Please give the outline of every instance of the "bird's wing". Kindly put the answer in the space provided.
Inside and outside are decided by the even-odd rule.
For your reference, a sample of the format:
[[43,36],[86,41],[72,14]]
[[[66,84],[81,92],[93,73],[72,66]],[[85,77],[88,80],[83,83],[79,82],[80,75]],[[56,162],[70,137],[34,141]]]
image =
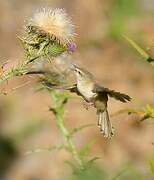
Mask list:
[[71,93],[75,93],[79,96],[82,96],[79,91],[78,92],[77,86],[78,85],[74,84],[71,86],[62,86],[51,83],[47,82],[49,83],[46,82],[47,87],[50,87],[50,89],[56,89],[63,90],[67,90],[71,92]]
[[78,90],[77,88],[77,84],[72,84],[74,85],[65,87],[65,89],[71,91],[69,92],[76,93],[77,95],[81,95]]
[[26,75],[35,75],[33,74],[37,75],[42,74],[42,75],[46,73],[45,71],[30,71],[25,74]]
[[105,88],[96,84],[94,88],[93,92],[98,93],[101,95],[101,94],[106,93],[108,93],[106,94],[113,98],[115,98],[115,99],[125,103],[126,102],[131,100],[131,97],[126,94],[122,93],[112,90],[111,90],[107,88]]
[[[77,84],[73,84],[72,86],[62,86],[58,85],[55,83],[48,82],[47,80],[43,79],[42,78],[42,83],[48,87],[48,88],[53,89],[55,89],[68,90],[72,93],[75,93],[80,96],[82,96],[80,93],[77,88]],[[35,75],[42,74],[43,75],[47,72],[43,71],[30,71],[25,74],[27,75],[32,75],[37,74]]]

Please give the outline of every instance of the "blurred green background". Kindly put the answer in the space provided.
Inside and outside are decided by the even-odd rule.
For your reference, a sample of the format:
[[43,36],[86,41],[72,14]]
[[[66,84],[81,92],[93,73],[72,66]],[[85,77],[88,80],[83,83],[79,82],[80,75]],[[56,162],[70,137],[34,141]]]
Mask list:
[[[97,126],[90,127],[76,135],[74,140],[79,148],[95,139],[96,143],[91,148],[90,157],[96,156],[100,158],[97,162],[97,165],[87,172],[72,175],[71,168],[64,162],[71,159],[70,155],[64,150],[51,152],[43,151],[36,153],[26,154],[29,150],[44,148],[62,143],[62,138],[56,126],[54,117],[48,109],[52,102],[50,96],[45,92],[35,92],[34,86],[35,82],[35,78],[23,77],[18,77],[6,83],[1,87],[1,91],[7,92],[7,96],[2,95],[0,98],[0,180],[50,180],[73,179],[86,180],[113,179],[124,180],[153,179],[152,168],[154,172],[154,121],[149,119],[139,124],[137,115],[120,114],[116,116],[112,116],[112,121],[116,129],[116,136],[109,142],[105,140],[98,130]],[[141,60],[141,58],[130,46],[122,36],[123,34],[127,35],[135,40],[153,56],[154,54],[154,0],[94,0],[75,0],[71,1],[67,0],[29,0],[25,1],[21,0],[0,0],[0,59],[1,63],[7,62],[3,70],[16,65],[18,61],[24,58],[23,54],[23,50],[17,36],[21,34],[24,25],[24,21],[31,16],[32,12],[41,7],[56,7],[65,8],[71,17],[76,27],[76,42],[78,46],[77,52],[73,56],[75,62],[86,68],[95,75],[102,85],[120,91],[125,92],[133,98],[133,102],[126,104],[122,104],[112,100],[109,103],[109,108],[110,114],[114,114],[119,110],[129,108],[141,108],[149,104],[154,105],[154,69],[147,63]],[[95,111],[92,107],[87,111],[84,109],[81,101],[77,99],[71,99],[66,107],[66,123],[69,128],[77,127],[84,124],[93,123],[97,124]],[[24,83],[28,84],[16,90],[13,89]]]

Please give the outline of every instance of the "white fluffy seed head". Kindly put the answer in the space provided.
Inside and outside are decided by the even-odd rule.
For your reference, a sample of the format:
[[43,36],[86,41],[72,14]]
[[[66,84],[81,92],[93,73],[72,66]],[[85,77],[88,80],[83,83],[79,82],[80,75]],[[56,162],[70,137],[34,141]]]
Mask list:
[[30,20],[28,24],[30,26],[34,26],[45,33],[57,39],[62,43],[67,44],[73,41],[75,33],[74,32],[74,25],[73,25],[71,20],[64,9],[58,9],[60,8],[52,9],[44,8],[37,11]]

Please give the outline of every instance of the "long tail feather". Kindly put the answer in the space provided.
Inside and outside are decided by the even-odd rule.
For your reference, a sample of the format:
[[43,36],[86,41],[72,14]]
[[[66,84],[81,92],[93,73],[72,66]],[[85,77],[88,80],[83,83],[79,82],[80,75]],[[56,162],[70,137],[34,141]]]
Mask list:
[[102,121],[102,113],[98,112],[97,115],[98,113],[98,127],[101,127]]
[[99,126],[101,131],[103,134],[105,138],[109,138],[109,139],[113,137],[114,135],[114,128],[112,126],[111,122],[109,118],[109,115],[107,109],[102,112],[100,110],[98,113],[98,126]]
[[131,101],[131,97],[126,94],[114,91],[115,90],[109,90],[108,93],[109,96],[115,98],[115,99],[125,103],[125,102],[130,101]]

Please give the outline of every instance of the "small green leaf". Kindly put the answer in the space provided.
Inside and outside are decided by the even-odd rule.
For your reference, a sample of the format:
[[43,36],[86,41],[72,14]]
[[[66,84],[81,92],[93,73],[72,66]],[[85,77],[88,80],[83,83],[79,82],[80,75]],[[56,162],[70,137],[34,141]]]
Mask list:
[[31,150],[26,152],[25,155],[29,155],[34,153],[38,153],[46,151],[49,152],[51,152],[55,150],[59,151],[60,150],[65,148],[65,147],[63,144],[58,146],[53,146],[46,148],[39,148]]
[[77,168],[75,164],[71,161],[66,160],[65,163],[69,165],[72,169],[74,172],[78,169]]
[[150,105],[148,103],[144,109],[145,114],[150,118],[154,118],[154,108]]
[[77,128],[74,128],[70,133],[71,137],[72,136],[77,133],[81,131],[86,128],[93,126],[95,125],[93,124],[85,124],[87,125],[83,125]]
[[88,165],[92,165],[96,160],[101,159],[98,157],[94,157],[87,162]]
[[91,141],[91,142],[87,144],[82,148],[81,148],[80,152],[80,156],[83,157],[87,156],[90,152],[92,148],[92,147],[96,142],[95,138],[94,140]]
[[109,179],[107,174],[103,169],[99,169],[101,168],[95,165],[92,166],[88,166],[90,167],[83,169],[85,170],[75,170],[77,171],[73,174],[75,175],[74,178],[71,179],[78,180],[107,180]]
[[52,44],[47,47],[48,49],[47,48],[48,54],[49,56],[53,56],[54,57],[58,56],[67,50],[66,49],[64,46],[63,46],[59,44]]

